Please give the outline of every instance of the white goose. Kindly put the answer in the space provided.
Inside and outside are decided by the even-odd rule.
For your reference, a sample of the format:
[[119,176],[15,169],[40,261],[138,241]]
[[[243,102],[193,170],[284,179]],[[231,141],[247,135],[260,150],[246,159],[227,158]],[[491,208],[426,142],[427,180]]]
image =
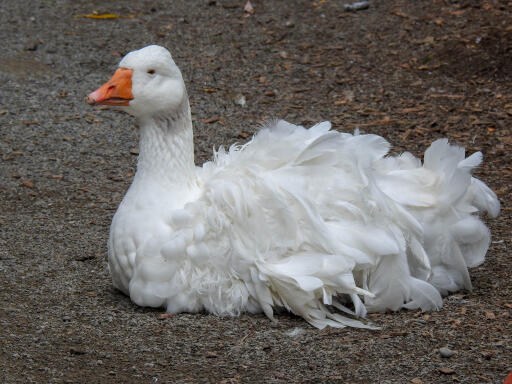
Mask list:
[[408,152],[394,158],[387,155],[390,144],[378,135],[354,135],[332,131],[327,121],[307,129],[282,121],[269,123],[246,144],[214,153],[214,161],[195,167],[191,115],[185,84],[180,71],[165,48],[153,45],[125,55],[111,80],[87,97],[87,103],[119,106],[140,120],[140,154],[134,180],[113,219],[110,232],[108,261],[114,285],[140,306],[163,307],[171,313],[208,311],[218,315],[236,316],[243,312],[257,313],[262,311],[272,320],[274,307],[284,307],[319,328],[344,326],[371,327],[362,320],[368,311],[397,310],[401,308],[430,310],[442,307],[441,295],[464,288],[472,289],[467,268],[482,264],[490,242],[490,232],[477,215],[484,211],[494,218],[500,209],[496,196],[485,184],[471,176],[470,171],[481,163],[482,156],[479,152],[465,158],[464,149],[439,139],[426,150],[423,163]]

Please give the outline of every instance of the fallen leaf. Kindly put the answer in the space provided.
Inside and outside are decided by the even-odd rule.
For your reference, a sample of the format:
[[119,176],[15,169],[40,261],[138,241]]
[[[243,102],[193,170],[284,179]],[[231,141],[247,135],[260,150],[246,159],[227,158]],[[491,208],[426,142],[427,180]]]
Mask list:
[[34,188],[34,184],[30,181],[29,180],[25,180],[19,184],[20,186],[25,187],[30,189]]
[[456,373],[454,372],[456,371],[451,368],[446,367],[443,367],[439,368],[439,371],[444,374],[450,375]]
[[402,18],[410,18],[410,16],[400,11],[395,11],[391,13],[394,15]]
[[203,90],[203,91],[209,93],[213,93],[218,92],[214,89],[206,88],[204,89]]
[[159,320],[162,320],[170,318],[174,316],[173,314],[169,313],[163,313],[165,314],[160,314],[158,317]]
[[203,123],[208,124],[214,123],[219,121],[221,119],[218,117],[213,117],[211,118],[202,120]]
[[411,383],[418,384],[423,384],[423,382],[420,378],[414,377],[416,378],[411,379]]
[[445,94],[430,94],[430,97],[435,98],[443,98],[443,97],[451,99],[461,99],[465,97],[464,95]]
[[486,319],[493,320],[497,317],[495,315],[494,313],[490,311],[486,311],[485,314]]
[[[81,15],[82,16],[81,17],[95,19],[114,19],[119,17],[118,15],[114,14],[104,14],[92,13],[94,14],[89,14]],[[77,17],[80,17],[80,15],[79,16]]]
[[240,132],[237,136],[240,138],[246,139],[247,138],[251,135],[250,134],[246,132]]
[[355,124],[359,127],[368,127],[382,125],[389,124],[393,122],[393,121],[389,116],[385,116],[383,119],[375,120],[367,123],[363,123]]
[[255,12],[253,7],[250,1],[247,1],[247,2],[244,7],[244,12],[251,15]]
[[400,109],[400,113],[405,114],[415,112],[419,112],[425,110],[425,107],[419,106],[417,107],[405,108],[401,110]]
[[119,15],[111,13],[103,13],[101,14],[96,11],[94,11],[94,12],[90,14],[79,15],[75,15],[72,17],[79,18],[102,19],[107,19],[126,18],[134,18],[135,16],[134,14],[124,15]]

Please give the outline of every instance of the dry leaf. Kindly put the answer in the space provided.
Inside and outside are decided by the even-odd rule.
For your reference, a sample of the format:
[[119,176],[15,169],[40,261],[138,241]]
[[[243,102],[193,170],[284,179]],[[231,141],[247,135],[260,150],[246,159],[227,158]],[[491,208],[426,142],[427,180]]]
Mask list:
[[254,9],[250,1],[247,1],[247,2],[244,7],[244,12],[246,12],[248,14],[254,14]]
[[392,14],[402,18],[410,18],[410,16],[400,11],[395,11],[393,12],[392,13]]
[[423,382],[420,378],[414,377],[416,378],[411,379],[411,383],[418,384],[423,384]]
[[419,107],[405,108],[399,111],[404,114],[415,112],[419,112],[425,110],[425,108],[421,106],[417,106]]
[[165,314],[160,314],[158,317],[159,320],[162,320],[170,318],[175,315],[169,313],[163,313]]
[[29,180],[25,180],[19,184],[20,186],[25,187],[30,189],[34,188],[34,184],[30,181]]
[[485,314],[486,319],[493,320],[497,317],[495,315],[494,313],[490,311],[486,311]]
[[450,375],[455,373],[455,370],[452,369],[447,367],[442,367],[440,368],[439,369],[439,370],[441,373]]
[[202,120],[203,123],[208,124],[214,123],[219,121],[221,119],[218,117],[213,117],[211,118]]
[[119,17],[118,15],[114,14],[100,14],[95,13],[91,14],[81,15],[85,18],[98,19],[114,19]]
[[99,19],[106,19],[127,18],[132,18],[136,16],[133,14],[125,15],[123,16],[115,14],[109,13],[105,13],[101,14],[96,11],[94,11],[94,12],[90,14],[78,15],[74,15],[75,18],[82,17],[82,18]]

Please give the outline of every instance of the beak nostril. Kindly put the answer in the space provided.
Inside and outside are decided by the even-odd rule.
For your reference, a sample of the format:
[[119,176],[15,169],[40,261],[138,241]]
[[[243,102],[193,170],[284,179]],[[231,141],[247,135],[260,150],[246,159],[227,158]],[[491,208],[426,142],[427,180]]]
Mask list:
[[108,87],[108,91],[111,91],[115,89],[117,87],[115,85],[111,85]]

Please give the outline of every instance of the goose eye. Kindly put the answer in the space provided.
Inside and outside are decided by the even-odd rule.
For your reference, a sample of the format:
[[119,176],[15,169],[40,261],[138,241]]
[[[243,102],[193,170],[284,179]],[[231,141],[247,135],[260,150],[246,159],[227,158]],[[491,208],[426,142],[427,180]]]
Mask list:
[[146,71],[148,72],[147,73],[152,75],[155,74],[155,70],[151,69],[150,69]]

